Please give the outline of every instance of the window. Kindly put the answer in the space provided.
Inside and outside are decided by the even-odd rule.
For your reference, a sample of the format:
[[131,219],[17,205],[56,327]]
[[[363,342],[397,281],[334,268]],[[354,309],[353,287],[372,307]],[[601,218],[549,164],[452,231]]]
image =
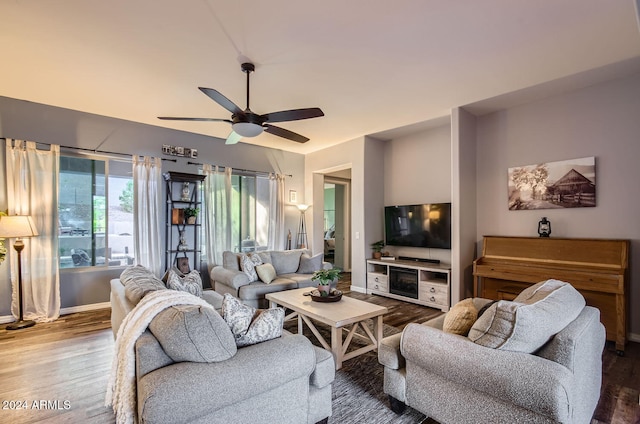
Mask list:
[[268,177],[245,175],[232,175],[232,218],[233,226],[232,233],[236,251],[248,252],[267,248],[268,242],[269,212],[269,182]]
[[130,163],[120,161],[91,159],[78,157],[60,156],[59,198],[59,248],[60,268],[68,268],[98,266],[121,266],[133,263],[133,183]]

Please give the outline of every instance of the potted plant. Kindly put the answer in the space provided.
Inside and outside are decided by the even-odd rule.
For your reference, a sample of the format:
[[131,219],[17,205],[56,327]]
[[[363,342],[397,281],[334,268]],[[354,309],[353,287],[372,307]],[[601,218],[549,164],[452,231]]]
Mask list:
[[385,245],[383,240],[378,240],[380,241],[375,242],[370,245],[373,251],[373,258],[375,259],[379,259],[382,257],[382,253],[381,253],[384,246]]
[[333,281],[337,279],[339,280],[341,276],[341,270],[338,268],[333,268],[329,269],[322,269],[315,272],[310,280],[318,282],[318,290],[321,296],[329,296],[331,289],[330,285]]
[[195,224],[196,222],[196,217],[199,212],[199,208],[185,208],[184,211],[184,215],[187,222],[187,224]]

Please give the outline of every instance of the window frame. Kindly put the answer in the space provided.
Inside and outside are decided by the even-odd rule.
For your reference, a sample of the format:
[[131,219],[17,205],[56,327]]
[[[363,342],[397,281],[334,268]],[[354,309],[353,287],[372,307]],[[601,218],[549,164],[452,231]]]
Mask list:
[[[60,158],[66,157],[93,161],[92,165],[91,180],[91,229],[88,231],[91,238],[91,253],[90,257],[91,261],[89,265],[65,267],[61,266],[62,255],[60,255],[60,240],[58,240],[58,257],[59,271],[64,273],[87,272],[91,272],[125,268],[129,264],[110,265],[105,252],[105,263],[96,264],[97,252],[96,238],[98,234],[95,227],[95,219],[96,181],[95,162],[102,162],[104,165],[104,249],[107,253],[111,247],[109,231],[110,218],[109,209],[110,202],[109,195],[110,178],[123,178],[121,174],[111,175],[112,161],[127,163],[131,164],[131,159],[106,155],[80,153],[76,151],[61,151]],[[58,208],[60,211],[60,196],[58,199]],[[62,169],[58,172],[62,175]],[[134,175],[130,175],[132,181]],[[60,177],[58,183],[60,186]]]

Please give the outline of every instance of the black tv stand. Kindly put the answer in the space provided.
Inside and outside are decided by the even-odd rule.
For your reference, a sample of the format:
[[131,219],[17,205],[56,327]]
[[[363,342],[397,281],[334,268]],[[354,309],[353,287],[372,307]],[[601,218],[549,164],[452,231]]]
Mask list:
[[412,261],[421,262],[435,264],[440,264],[440,260],[436,259],[422,258],[418,258],[402,256],[400,256],[397,258],[401,260]]

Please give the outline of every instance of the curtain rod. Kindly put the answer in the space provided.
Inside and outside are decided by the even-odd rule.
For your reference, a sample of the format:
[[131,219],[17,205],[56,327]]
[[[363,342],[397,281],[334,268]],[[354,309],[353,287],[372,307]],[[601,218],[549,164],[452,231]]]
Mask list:
[[[114,155],[125,156],[130,160],[134,155],[124,153],[99,150],[70,146],[60,145],[59,147],[62,149],[68,149],[88,152],[98,154]],[[177,162],[177,159],[161,158],[162,161]],[[42,142],[34,142],[38,145],[51,146],[51,144]],[[5,140],[6,142],[6,137],[0,137],[0,140]],[[138,156],[143,156],[142,154]]]
[[[112,152],[100,150],[96,150],[84,148],[69,146],[60,145],[60,148],[83,151],[88,152],[99,154],[115,155],[126,156],[130,158],[134,156],[134,155],[127,154],[118,152]],[[245,169],[233,168],[232,169],[242,172],[250,172],[252,173],[269,175],[271,172],[249,170]],[[204,164],[196,162],[188,161],[187,164],[192,165],[202,166]],[[162,161],[177,162],[177,159],[161,158]],[[52,144],[40,142],[36,142],[36,144],[45,145],[49,146]],[[292,174],[282,174],[288,177],[292,177]],[[0,140],[6,140],[6,137],[0,137]],[[222,166],[218,166],[221,168],[226,168],[228,167]]]
[[[246,172],[251,173],[268,175],[276,172],[259,171],[244,169],[230,167],[224,166],[218,166],[218,168],[222,168],[223,169],[227,168],[231,168],[235,171]],[[203,164],[198,162],[188,161],[187,164],[190,165],[203,166]],[[292,174],[281,174],[288,177],[292,177]],[[217,165],[213,165],[211,166],[215,166]]]

